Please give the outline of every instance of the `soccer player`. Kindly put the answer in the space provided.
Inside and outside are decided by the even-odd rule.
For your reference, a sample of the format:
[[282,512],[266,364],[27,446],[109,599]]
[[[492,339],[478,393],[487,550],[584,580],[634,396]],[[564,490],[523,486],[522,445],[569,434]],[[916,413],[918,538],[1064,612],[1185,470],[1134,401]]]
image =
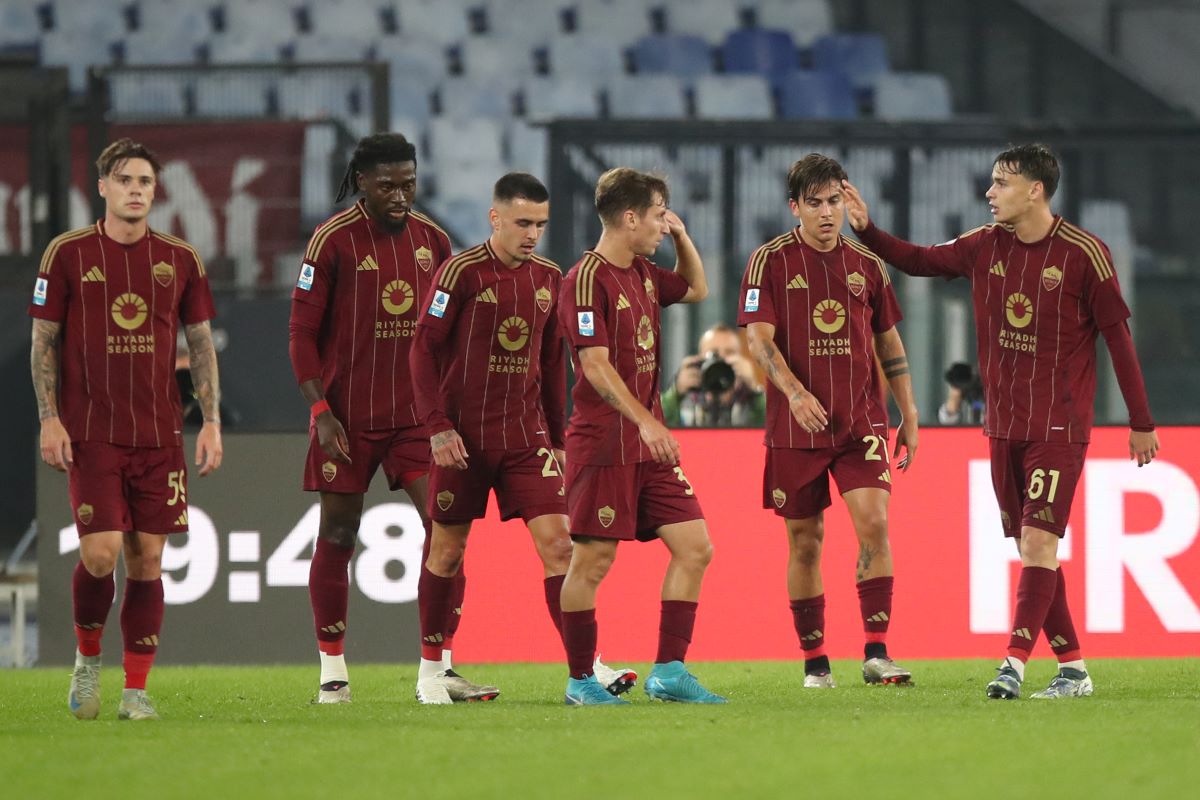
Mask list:
[[[428,531],[426,504],[430,457],[428,436],[415,410],[408,358],[422,299],[431,282],[433,268],[451,254],[447,233],[412,207],[417,185],[415,146],[397,133],[378,133],[358,142],[336,200],[361,192],[364,198],[319,226],[311,238],[292,298],[290,345],[291,363],[302,393],[311,408],[310,446],[305,469],[304,490],[320,492],[321,520],[310,571],[309,586],[321,664],[319,703],[343,703],[351,700],[344,650],[349,587],[347,570],[357,538],[366,490],[381,465],[392,490],[403,488],[412,499]],[[463,578],[459,579],[456,606],[461,604]],[[458,687],[470,693],[479,689],[465,684]]]
[[123,552],[127,577],[120,618],[124,648],[125,685],[117,718],[150,721],[159,718],[144,688],[158,648],[164,610],[161,557],[167,535],[188,531],[187,474],[181,438],[182,414],[174,369],[177,329],[182,321],[191,356],[191,371],[204,420],[196,442],[195,463],[203,477],[219,467],[222,459],[217,361],[209,323],[215,313],[204,266],[196,251],[184,241],[149,228],[147,219],[155,196],[160,163],[149,149],[126,138],[107,146],[96,161],[99,194],[106,200],[104,220],[54,238],[43,255],[29,313],[33,317],[31,367],[41,422],[40,447],[44,462],[68,475],[69,495],[80,540],[80,560],[73,575],[72,591],[77,651],[67,704],[78,719],[95,719],[100,709],[101,637],[115,593],[114,568]]
[[789,541],[787,583],[794,624],[805,658],[804,688],[832,688],[836,686],[825,650],[825,601],[820,565],[824,531],[823,513],[830,505],[829,474],[834,478],[850,514],[859,543],[856,582],[866,641],[862,675],[871,684],[909,683],[912,674],[888,658],[886,638],[892,612],[893,566],[888,535],[888,505],[892,480],[888,450],[888,413],[879,384],[876,355],[903,415],[892,456],[907,451],[896,465],[905,472],[911,464],[918,444],[917,413],[904,347],[896,327],[902,317],[884,263],[861,245],[842,236],[844,168],[834,159],[814,153],[792,164],[787,179],[789,205],[800,225],[759,247],[750,258],[743,280],[739,324],[747,328],[751,354],[769,377],[763,505],[784,519]]
[[859,192],[846,181],[847,214],[863,242],[887,261],[912,276],[967,277],[972,283],[979,364],[986,404],[984,433],[989,437],[993,483],[1005,536],[1016,538],[1022,564],[1008,653],[987,689],[988,698],[1019,698],[1026,663],[1041,629],[1059,660],[1059,672],[1035,698],[1088,696],[1094,692],[1069,610],[1063,573],[1057,558],[1057,544],[1064,533],[1091,432],[1096,379],[1094,346],[1098,333],[1105,339],[1130,417],[1129,454],[1141,467],[1153,459],[1160,449],[1127,319],[1131,315],[1123,299],[1108,249],[1098,238],[1051,212],[1050,203],[1061,176],[1057,157],[1044,145],[1030,144],[1009,148],[995,157],[987,199],[995,222],[967,232],[946,244],[923,248],[898,239],[874,226]]
[[[618,541],[661,539],[671,556],[663,582],[658,655],[643,688],[654,699],[700,703],[722,703],[725,699],[705,689],[683,665],[692,634],[702,580],[713,550],[699,504],[679,462],[679,444],[663,424],[659,388],[660,307],[702,301],[708,292],[702,261],[680,218],[668,209],[668,187],[662,178],[619,167],[600,176],[594,199],[604,229],[596,247],[584,255],[564,279],[558,314],[571,348],[577,381],[573,389],[574,406],[567,435],[567,499],[573,550],[561,597],[563,633],[570,673],[565,698],[570,705],[625,704],[625,699],[607,693],[592,671],[597,638],[596,593],[616,556]],[[667,233],[673,238],[678,261],[673,272],[660,269],[649,259]]]
[[[484,516],[489,492],[494,488],[502,519],[524,519],[544,568],[544,596],[553,623],[561,635],[560,593],[571,551],[562,474],[566,381],[563,339],[555,309],[563,276],[557,265],[534,252],[549,220],[549,194],[541,182],[531,174],[509,173],[495,183],[490,220],[493,232],[489,240],[444,262],[434,280],[434,292],[420,319],[410,359],[415,384],[430,388],[416,396],[419,415],[429,431],[434,464],[430,478],[432,542],[419,582],[422,652],[416,694],[422,704],[448,704],[457,699],[492,700],[499,692],[472,698],[459,697],[451,689],[462,677],[442,666],[441,655],[456,575],[462,562],[472,522]],[[632,687],[636,672],[610,669],[596,659],[594,670],[608,690],[617,695]]]

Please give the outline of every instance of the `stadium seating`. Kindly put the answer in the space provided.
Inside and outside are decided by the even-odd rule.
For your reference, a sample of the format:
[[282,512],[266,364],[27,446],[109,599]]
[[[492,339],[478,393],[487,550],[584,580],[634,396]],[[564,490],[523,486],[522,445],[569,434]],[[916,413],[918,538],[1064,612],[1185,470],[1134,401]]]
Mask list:
[[797,50],[791,37],[787,31],[756,28],[748,28],[731,31],[721,45],[720,52],[725,71],[729,73],[755,73],[763,75],[774,82],[777,78],[794,70],[799,66]]
[[814,69],[840,72],[847,76],[856,89],[867,89],[876,76],[889,70],[889,65],[885,43],[878,34],[835,34],[821,37],[813,43],[811,52]]
[[461,41],[468,36],[467,18],[461,3],[439,0],[401,0],[401,2],[386,2],[382,4],[383,9],[392,11],[398,22],[398,33],[410,39],[432,42],[445,45]]
[[792,71],[778,78],[776,84],[781,118],[790,119],[851,119],[857,117],[857,106],[853,88],[846,77],[838,72],[804,71]]
[[518,78],[534,74],[534,63],[531,48],[511,45],[501,39],[493,37],[471,37],[454,48],[461,62],[462,74],[475,79],[488,78],[496,76],[514,76]]
[[874,116],[881,119],[897,121],[908,120],[938,120],[949,119],[952,115],[949,85],[945,78],[939,75],[928,73],[886,72],[875,76],[872,83]]
[[751,6],[753,22],[758,27],[788,31],[797,46],[804,48],[810,47],[816,39],[834,32],[833,16],[828,0],[761,0],[756,4]]
[[727,32],[740,27],[742,20],[739,3],[728,0],[689,0],[685,3],[662,4],[657,10],[663,17],[665,30],[670,33],[695,35],[705,40],[712,45],[716,45],[724,39]]
[[631,57],[635,71],[641,73],[665,73],[689,79],[713,72],[712,47],[703,38],[687,35],[658,34],[643,37],[636,41],[630,49]]
[[251,75],[232,75],[216,73],[199,75],[194,81],[196,114],[203,117],[262,117],[267,111],[267,91],[270,81],[267,77]]
[[442,83],[438,90],[441,116],[458,119],[469,119],[482,116],[490,118],[501,119],[511,116],[514,108],[514,96],[518,88],[517,79],[501,73],[488,78],[452,78]]
[[599,112],[599,102],[597,89],[591,82],[568,78],[537,77],[525,81],[521,88],[521,95],[526,117],[530,119],[541,119],[557,117],[596,117]]
[[567,19],[572,22],[575,31],[589,36],[602,37],[617,42],[634,40],[651,32],[651,21],[647,3],[642,0],[579,0],[565,9]]
[[623,51],[608,41],[575,35],[555,37],[549,40],[545,49],[547,67],[550,74],[560,77],[574,77],[600,80],[626,73],[626,66]]
[[638,75],[611,79],[607,85],[608,115],[614,118],[643,119],[671,119],[687,117],[687,105],[684,89],[679,78],[672,75]]
[[698,78],[695,85],[695,111],[697,116],[710,119],[770,119],[773,115],[773,104],[770,89],[765,79],[755,75],[711,75]]
[[0,5],[0,48],[7,45],[28,44],[36,42],[41,35],[42,31],[35,4],[29,0],[10,0]]
[[184,83],[178,75],[168,74],[163,75],[130,73],[111,83],[110,98],[114,109],[120,117],[183,116],[186,112]]

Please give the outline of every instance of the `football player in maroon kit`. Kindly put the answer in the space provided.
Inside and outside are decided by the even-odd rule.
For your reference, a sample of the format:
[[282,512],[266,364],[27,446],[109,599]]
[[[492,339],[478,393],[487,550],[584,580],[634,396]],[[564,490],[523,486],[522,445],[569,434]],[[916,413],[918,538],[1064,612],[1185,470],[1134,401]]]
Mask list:
[[209,323],[215,313],[204,266],[197,252],[183,240],[149,228],[148,221],[161,165],[145,146],[123,139],[110,144],[97,159],[99,193],[105,200],[105,219],[53,239],[42,258],[29,314],[34,317],[31,363],[41,422],[41,456],[48,465],[68,473],[69,491],[80,542],[80,561],[73,576],[72,589],[77,652],[67,704],[78,719],[95,719],[100,710],[100,640],[115,593],[114,569],[119,555],[124,554],[127,577],[120,617],[124,647],[125,686],[117,718],[149,721],[159,718],[144,689],[157,650],[164,609],[161,558],[167,534],[187,532],[187,474],[182,446],[182,414],[174,369],[177,327],[183,323],[191,360],[191,373],[204,417],[194,457],[202,477],[219,467],[222,458],[217,361]]
[[860,193],[846,181],[847,212],[862,241],[885,260],[912,276],[966,277],[972,284],[979,366],[985,392],[985,435],[989,436],[993,483],[1005,536],[1016,538],[1022,565],[1007,656],[987,688],[988,698],[1019,698],[1026,663],[1041,630],[1059,660],[1059,672],[1035,698],[1090,696],[1093,690],[1068,606],[1064,579],[1057,555],[1090,437],[1096,380],[1095,341],[1099,335],[1105,339],[1130,417],[1129,455],[1141,466],[1149,463],[1160,449],[1128,323],[1129,310],[1123,299],[1107,246],[1095,236],[1051,212],[1050,203],[1061,176],[1057,157],[1044,145],[1028,144],[1007,149],[995,157],[987,199],[995,222],[967,232],[942,245],[922,248],[893,237],[873,225]]
[[[567,505],[574,548],[561,595],[563,634],[570,669],[565,701],[571,705],[626,704],[625,700],[606,692],[593,671],[597,637],[595,606],[597,590],[616,557],[618,541],[661,539],[672,555],[663,581],[658,655],[643,688],[653,699],[698,703],[722,703],[726,700],[702,687],[683,663],[691,639],[702,580],[713,550],[699,504],[679,462],[679,444],[663,424],[659,387],[660,308],[679,302],[698,303],[708,294],[702,261],[680,218],[668,209],[668,189],[663,179],[621,167],[601,175],[594,201],[604,229],[596,247],[583,256],[563,280],[558,316],[571,348],[577,381],[573,389],[574,406],[567,434]],[[674,272],[660,269],[649,258],[668,233],[674,242],[677,259]]]
[[[441,657],[455,575],[461,564],[472,522],[484,516],[490,491],[495,491],[502,519],[523,518],[543,564],[545,601],[555,628],[561,633],[560,593],[571,551],[562,473],[566,384],[565,350],[556,309],[563,275],[557,265],[534,252],[549,220],[549,193],[534,175],[510,172],[495,183],[489,217],[494,232],[486,242],[450,258],[439,269],[420,320],[410,359],[415,384],[430,388],[416,395],[418,411],[430,434],[434,465],[431,470],[429,512],[434,524],[428,561],[422,568],[419,587],[422,647],[417,687],[417,700],[428,705],[453,703],[452,683],[460,676],[442,666]],[[601,683],[614,695],[631,688],[637,673],[609,668],[597,660],[595,670]]]
[[[428,548],[427,487],[430,456],[428,435],[416,412],[408,358],[422,299],[431,285],[434,268],[451,254],[448,235],[429,218],[413,209],[417,178],[415,146],[398,133],[377,133],[359,141],[336,200],[362,191],[363,198],[318,227],[310,240],[292,298],[289,351],[296,379],[311,410],[310,443],[303,484],[305,490],[320,492],[321,520],[310,571],[309,587],[321,665],[319,703],[350,702],[349,680],[344,655],[349,587],[347,569],[355,546],[367,487],[381,466],[392,490],[404,489],[412,499],[424,523]],[[488,689],[463,682],[456,689],[468,694]],[[454,606],[460,607],[463,578],[459,575]]]
[[866,640],[862,673],[867,684],[909,683],[912,674],[889,658],[885,641],[892,613],[893,566],[888,533],[888,507],[892,478],[888,448],[888,412],[878,380],[877,355],[902,414],[893,456],[907,450],[896,466],[907,471],[917,450],[917,412],[905,351],[896,325],[902,318],[884,262],[861,245],[840,235],[845,215],[841,182],[847,177],[839,162],[815,152],[794,163],[787,177],[789,204],[800,225],[759,247],[751,256],[742,282],[739,324],[747,328],[751,353],[769,378],[765,440],[767,451],[762,504],[784,518],[789,540],[787,583],[794,624],[805,658],[805,688],[835,687],[825,647],[825,599],[820,568],[824,510],[830,506],[829,477],[832,473],[849,511],[859,543],[856,582]]

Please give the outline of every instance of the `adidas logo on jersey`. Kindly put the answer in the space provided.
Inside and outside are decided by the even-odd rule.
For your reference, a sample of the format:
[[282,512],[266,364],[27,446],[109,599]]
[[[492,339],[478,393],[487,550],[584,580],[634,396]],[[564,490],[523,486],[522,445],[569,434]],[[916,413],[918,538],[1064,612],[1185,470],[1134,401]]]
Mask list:
[[879,477],[879,481],[891,484],[890,470],[885,470]]
[[493,288],[490,287],[479,293],[476,299],[480,302],[496,304],[498,300]]
[[617,310],[630,309],[631,305],[628,300],[623,293],[620,293],[617,302]]
[[809,289],[809,286],[802,275],[797,274],[786,286],[787,289]]
[[82,279],[83,282],[105,282],[106,280],[104,274],[98,266],[94,266],[86,272]]
[[186,526],[189,524],[187,511],[185,509],[179,516],[175,521],[175,525],[180,526]]
[[1006,277],[1006,270],[1002,261],[999,261],[989,269],[989,274],[996,275],[1002,277]]
[[367,255],[357,266],[357,271],[378,271],[379,265],[371,255]]

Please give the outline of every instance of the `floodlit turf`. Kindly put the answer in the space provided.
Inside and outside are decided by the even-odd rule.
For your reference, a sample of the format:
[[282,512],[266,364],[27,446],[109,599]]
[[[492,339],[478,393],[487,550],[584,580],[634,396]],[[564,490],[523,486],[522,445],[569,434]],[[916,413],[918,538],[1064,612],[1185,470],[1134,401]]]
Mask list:
[[[864,687],[854,662],[835,662],[836,691],[800,690],[797,663],[698,663],[692,668],[705,685],[730,697],[729,706],[689,707],[651,703],[637,686],[631,707],[564,708],[564,669],[557,665],[489,665],[461,668],[468,677],[502,687],[497,702],[421,708],[412,698],[415,667],[351,665],[355,702],[348,706],[311,706],[317,667],[162,667],[152,673],[150,691],[164,720],[157,723],[116,722],[121,672],[107,667],[102,676],[104,708],[100,721],[78,722],[66,711],[66,669],[0,672],[0,796],[13,798],[202,797],[217,800],[308,797],[365,798],[545,797],[630,799],[679,797],[854,798],[1184,797],[1200,786],[1200,660],[1092,661],[1096,696],[1060,702],[986,700],[982,691],[994,665],[981,661],[910,662],[916,687]],[[1042,688],[1054,672],[1050,661],[1030,665],[1026,693]]]

